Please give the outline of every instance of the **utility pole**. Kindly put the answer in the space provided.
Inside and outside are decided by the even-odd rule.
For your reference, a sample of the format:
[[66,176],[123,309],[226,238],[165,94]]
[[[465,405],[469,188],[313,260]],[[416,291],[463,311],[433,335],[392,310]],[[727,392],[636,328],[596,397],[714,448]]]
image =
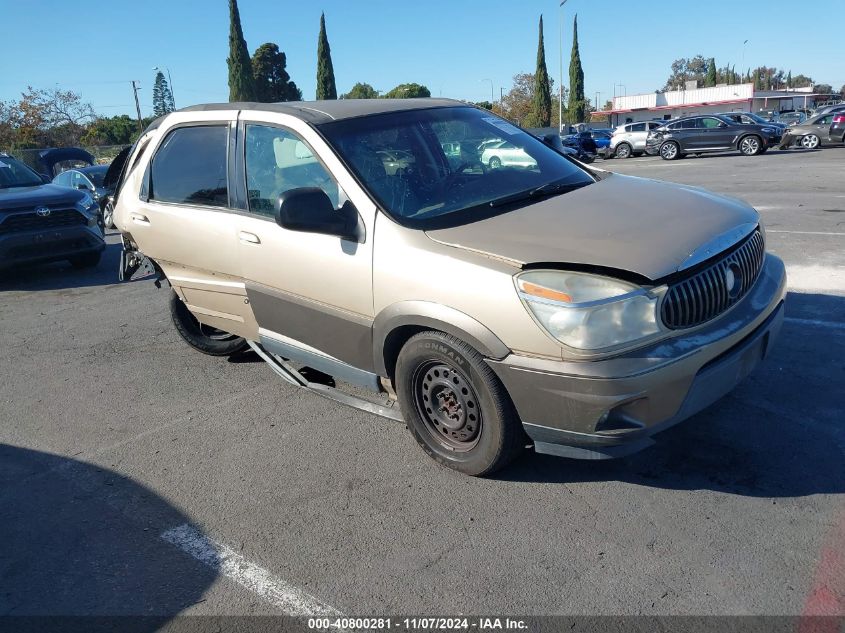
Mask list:
[[139,102],[138,93],[138,88],[135,80],[131,81],[133,89],[136,108],[138,122],[138,126],[139,132],[143,132],[141,111]]
[[562,105],[564,92],[563,85],[563,51],[562,47],[563,29],[563,7],[567,0],[560,0],[559,7],[559,79],[559,134],[561,134],[563,129],[563,120],[562,115],[563,109]]

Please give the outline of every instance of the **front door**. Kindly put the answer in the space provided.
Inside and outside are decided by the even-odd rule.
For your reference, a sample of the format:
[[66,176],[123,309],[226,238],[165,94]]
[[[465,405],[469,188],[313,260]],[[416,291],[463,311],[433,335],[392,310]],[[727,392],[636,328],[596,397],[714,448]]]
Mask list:
[[699,146],[703,149],[731,149],[735,135],[732,128],[722,121],[714,117],[703,117],[699,119],[700,133],[701,133]]
[[[321,360],[369,371],[373,369],[372,326],[374,316],[372,290],[372,240],[375,205],[360,190],[322,139],[302,122],[294,118],[277,115],[283,125],[245,119],[239,124],[239,154],[243,156],[246,212],[239,217],[237,247],[249,300],[259,328],[260,341],[270,350],[309,364],[308,355],[319,355]],[[366,234],[361,243],[329,235],[288,230],[276,224],[274,212],[279,196],[290,189],[316,186],[328,195],[336,209],[350,201],[358,209]],[[357,196],[353,201],[346,192]]]
[[128,210],[127,227],[145,255],[156,261],[164,271],[174,290],[201,322],[237,335],[256,338],[256,329],[246,302],[246,291],[239,277],[236,216],[231,211],[228,181],[229,148],[234,129],[226,116],[236,117],[237,113],[213,112],[211,120],[170,128],[165,134],[149,164],[140,201],[134,202]]

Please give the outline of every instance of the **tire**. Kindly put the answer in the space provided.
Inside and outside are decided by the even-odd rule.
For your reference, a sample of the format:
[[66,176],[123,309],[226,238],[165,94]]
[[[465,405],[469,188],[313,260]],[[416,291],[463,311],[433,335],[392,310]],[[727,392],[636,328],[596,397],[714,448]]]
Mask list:
[[244,351],[248,346],[246,340],[242,338],[212,327],[201,324],[175,292],[171,292],[170,303],[171,318],[178,333],[189,345],[198,351],[213,356],[228,356]]
[[[503,385],[478,352],[462,341],[450,335],[434,331],[426,331],[417,334],[406,342],[399,354],[395,374],[396,391],[409,430],[426,453],[440,464],[468,475],[479,476],[488,475],[504,467],[518,456],[528,441],[514,407]],[[436,401],[440,408],[427,406]]]
[[659,153],[662,159],[667,160],[675,160],[679,158],[681,154],[679,146],[675,141],[667,141],[660,146]]
[[84,269],[96,267],[99,264],[102,254],[99,250],[98,252],[87,253],[83,255],[80,255],[69,258],[70,264],[75,268],[80,269]]
[[615,147],[614,156],[617,158],[623,159],[630,158],[633,154],[633,149],[631,145],[625,142],[623,142]]
[[754,156],[760,154],[763,146],[761,139],[757,136],[752,134],[744,137],[740,140],[738,148],[741,153],[746,156]]
[[106,229],[115,229],[114,220],[114,208],[113,203],[110,199],[104,206],[102,212],[103,218],[103,222]]
[[491,157],[488,163],[488,167],[491,169],[497,169],[501,167],[501,161],[499,157],[494,156],[492,157]]
[[820,139],[817,135],[813,134],[807,134],[801,138],[800,142],[801,146],[805,149],[815,149],[819,147],[820,143]]

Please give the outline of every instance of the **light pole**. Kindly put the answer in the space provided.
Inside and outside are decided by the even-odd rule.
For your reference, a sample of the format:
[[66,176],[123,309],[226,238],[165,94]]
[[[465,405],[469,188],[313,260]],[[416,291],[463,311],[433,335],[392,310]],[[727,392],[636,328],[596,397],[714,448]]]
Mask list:
[[600,91],[596,91],[595,95],[596,97],[595,104],[595,108],[597,112],[601,106],[600,105],[600,98],[601,94]]
[[[168,81],[170,92],[173,99],[173,104],[175,108],[175,96],[170,72],[169,67],[165,67],[166,72],[167,70]],[[157,66],[155,66],[151,69],[155,71],[160,71],[160,68]]]
[[747,39],[743,41],[742,55],[741,72],[743,72],[745,67],[745,54],[746,46],[749,40]]
[[563,7],[568,0],[560,0],[559,5],[559,134],[561,134],[563,129],[562,109],[563,93],[563,52],[562,48],[563,30]]
[[488,79],[482,79],[479,81],[484,82],[490,82],[491,90],[491,106],[495,103],[494,94],[494,85],[492,79],[486,78]]

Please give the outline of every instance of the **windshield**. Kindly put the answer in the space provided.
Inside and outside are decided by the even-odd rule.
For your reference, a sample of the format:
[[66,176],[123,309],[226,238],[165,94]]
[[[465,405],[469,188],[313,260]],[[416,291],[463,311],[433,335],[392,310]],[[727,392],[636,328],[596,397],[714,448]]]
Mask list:
[[15,159],[8,157],[0,156],[0,189],[19,187],[39,186],[43,183],[40,177],[32,170]]
[[400,224],[416,228],[433,229],[464,224],[507,211],[522,203],[530,202],[539,196],[558,195],[595,181],[588,173],[531,135],[488,112],[469,107],[454,107],[400,112],[349,119],[320,125],[320,130],[383,208]]

